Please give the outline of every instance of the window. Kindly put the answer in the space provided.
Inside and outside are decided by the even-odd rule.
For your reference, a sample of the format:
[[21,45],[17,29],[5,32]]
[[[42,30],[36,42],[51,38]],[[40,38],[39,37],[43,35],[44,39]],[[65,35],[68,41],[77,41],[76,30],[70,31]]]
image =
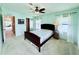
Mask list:
[[30,29],[33,29],[33,22],[34,21],[30,20]]
[[60,31],[61,30],[65,32],[68,32],[68,30],[71,24],[71,16],[70,15],[66,17],[60,16],[58,19],[59,23],[58,30]]
[[68,41],[71,37],[72,38],[71,32],[72,34],[71,25],[71,16],[69,15],[65,17],[63,16],[58,17],[57,19],[59,23],[58,28],[58,30],[62,39],[67,39]]
[[41,29],[41,20],[36,20],[36,29],[39,30]]

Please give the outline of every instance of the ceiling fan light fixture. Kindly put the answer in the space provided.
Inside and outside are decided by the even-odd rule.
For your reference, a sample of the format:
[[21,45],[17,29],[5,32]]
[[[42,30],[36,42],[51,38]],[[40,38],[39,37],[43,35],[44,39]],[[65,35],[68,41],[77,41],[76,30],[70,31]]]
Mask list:
[[39,10],[37,6],[35,10],[37,13]]

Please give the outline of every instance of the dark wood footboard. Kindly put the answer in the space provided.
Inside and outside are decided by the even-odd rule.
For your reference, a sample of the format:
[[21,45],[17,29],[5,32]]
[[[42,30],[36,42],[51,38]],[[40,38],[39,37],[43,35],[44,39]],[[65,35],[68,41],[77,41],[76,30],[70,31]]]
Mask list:
[[27,39],[26,38],[36,45],[36,46],[40,47],[40,37],[30,32],[26,32],[28,31],[24,32],[24,36],[25,38],[23,39]]

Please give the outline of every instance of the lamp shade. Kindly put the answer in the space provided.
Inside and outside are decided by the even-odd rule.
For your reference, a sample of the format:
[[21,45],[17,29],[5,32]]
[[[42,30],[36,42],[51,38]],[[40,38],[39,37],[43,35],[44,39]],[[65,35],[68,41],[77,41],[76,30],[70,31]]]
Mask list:
[[53,23],[54,24],[56,29],[58,29],[59,23],[56,19]]

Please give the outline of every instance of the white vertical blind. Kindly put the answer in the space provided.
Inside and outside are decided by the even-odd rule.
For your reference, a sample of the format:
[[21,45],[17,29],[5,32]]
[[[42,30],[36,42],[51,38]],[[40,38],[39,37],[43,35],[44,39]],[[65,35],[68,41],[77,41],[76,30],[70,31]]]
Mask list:
[[36,28],[37,30],[41,30],[41,20],[39,19],[40,20],[36,20]]
[[30,20],[30,29],[33,29],[33,22],[34,21]]
[[66,39],[68,41],[73,41],[71,40],[72,36],[72,32],[71,28],[72,30],[71,25],[71,16],[69,15],[65,17],[61,16],[57,18],[57,19],[59,23],[58,30],[62,39]]

